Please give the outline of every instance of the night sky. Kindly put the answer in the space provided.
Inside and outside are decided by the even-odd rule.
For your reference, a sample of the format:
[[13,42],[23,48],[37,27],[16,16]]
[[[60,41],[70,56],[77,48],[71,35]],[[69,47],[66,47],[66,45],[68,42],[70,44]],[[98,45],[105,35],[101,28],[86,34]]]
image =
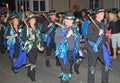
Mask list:
[[15,0],[0,0],[0,7],[5,7],[5,4],[8,3],[9,5],[9,9],[12,11],[16,10],[15,9]]

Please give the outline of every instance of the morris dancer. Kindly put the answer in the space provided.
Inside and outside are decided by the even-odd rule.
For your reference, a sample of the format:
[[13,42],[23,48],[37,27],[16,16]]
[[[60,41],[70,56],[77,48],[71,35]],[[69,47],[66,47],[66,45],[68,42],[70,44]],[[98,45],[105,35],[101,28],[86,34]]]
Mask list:
[[88,52],[88,83],[95,83],[95,70],[97,62],[97,60],[101,60],[100,61],[102,65],[102,70],[101,83],[109,83],[108,79],[109,77],[109,70],[111,70],[111,61],[110,56],[105,44],[106,40],[104,33],[105,28],[103,23],[102,21],[104,18],[104,9],[101,7],[97,7],[95,10],[95,16],[96,14],[95,20],[94,20],[90,18],[92,22],[93,23],[90,23],[88,27],[87,32],[88,46],[87,44]]
[[34,14],[29,12],[29,14],[27,14],[27,25],[26,23],[27,27],[28,28],[24,28],[27,30],[24,30],[26,34],[24,34],[24,38],[23,39],[25,42],[24,49],[27,50],[28,54],[27,52],[28,55],[29,63],[27,66],[28,66],[28,70],[27,74],[29,78],[30,76],[31,81],[35,81],[35,75],[36,67],[37,53],[37,48],[39,51],[43,51],[44,50],[42,41],[41,36],[42,36],[40,31],[36,25],[36,19]]
[[73,24],[73,22],[75,18],[74,14],[75,13],[71,12],[67,11],[69,12],[65,12],[65,16],[62,24],[61,27],[59,27],[56,31],[55,37],[56,49],[56,54],[58,57],[61,64],[62,73],[61,73],[59,77],[60,77],[61,81],[60,83],[69,83],[69,79],[70,80],[72,76],[71,71],[72,66],[78,54],[82,57],[83,55],[83,53],[80,47],[80,43],[78,42],[80,42],[78,38],[77,32]]
[[8,39],[7,42],[8,48],[10,55],[11,60],[12,58],[12,70],[14,73],[18,73],[18,68],[14,66],[14,64],[16,61],[16,60],[19,56],[20,50],[20,46],[22,42],[20,39],[21,37],[20,38],[21,34],[19,31],[20,31],[19,22],[19,21],[18,17],[14,16],[11,16],[11,21],[10,21],[8,30],[6,35],[6,39]]
[[[55,33],[56,27],[57,27],[55,23],[56,21],[56,11],[54,10],[50,10],[49,13],[49,19],[48,19],[45,21],[44,21],[42,30],[41,30],[44,34],[45,32],[45,35],[43,39],[44,43],[45,41],[46,53],[46,66],[48,67],[52,66],[50,65],[50,61],[52,50],[53,48],[55,51],[55,46],[56,46],[54,41],[55,37]],[[56,61],[56,65],[59,65],[59,63],[57,59]]]

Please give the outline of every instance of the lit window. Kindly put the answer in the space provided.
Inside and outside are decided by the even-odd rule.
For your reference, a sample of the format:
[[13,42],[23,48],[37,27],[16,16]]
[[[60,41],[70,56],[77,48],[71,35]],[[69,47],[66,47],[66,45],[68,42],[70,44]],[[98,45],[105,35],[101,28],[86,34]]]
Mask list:
[[33,1],[33,7],[34,11],[39,11],[38,2],[39,1]]
[[99,0],[89,0],[89,6],[92,10],[93,9],[99,6],[99,2],[100,4]]
[[40,1],[40,11],[45,11],[45,1]]

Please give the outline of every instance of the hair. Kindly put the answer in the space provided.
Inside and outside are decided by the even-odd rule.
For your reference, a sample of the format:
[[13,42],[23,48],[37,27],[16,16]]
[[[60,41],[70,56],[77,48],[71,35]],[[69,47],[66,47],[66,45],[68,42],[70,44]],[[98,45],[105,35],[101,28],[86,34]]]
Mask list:
[[120,10],[118,13],[118,18],[120,18]]
[[117,20],[117,16],[113,13],[111,13],[113,12],[109,13],[109,19],[110,23],[111,21],[116,22]]

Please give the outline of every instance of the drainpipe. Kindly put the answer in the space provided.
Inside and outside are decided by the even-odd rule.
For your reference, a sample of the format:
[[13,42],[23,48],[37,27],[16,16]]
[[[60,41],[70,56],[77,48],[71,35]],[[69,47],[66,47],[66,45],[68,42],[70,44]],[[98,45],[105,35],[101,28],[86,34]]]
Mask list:
[[53,0],[51,0],[51,8],[53,11]]
[[70,2],[72,1],[69,0],[68,4],[69,2],[69,7],[68,10],[70,7],[71,3]]

